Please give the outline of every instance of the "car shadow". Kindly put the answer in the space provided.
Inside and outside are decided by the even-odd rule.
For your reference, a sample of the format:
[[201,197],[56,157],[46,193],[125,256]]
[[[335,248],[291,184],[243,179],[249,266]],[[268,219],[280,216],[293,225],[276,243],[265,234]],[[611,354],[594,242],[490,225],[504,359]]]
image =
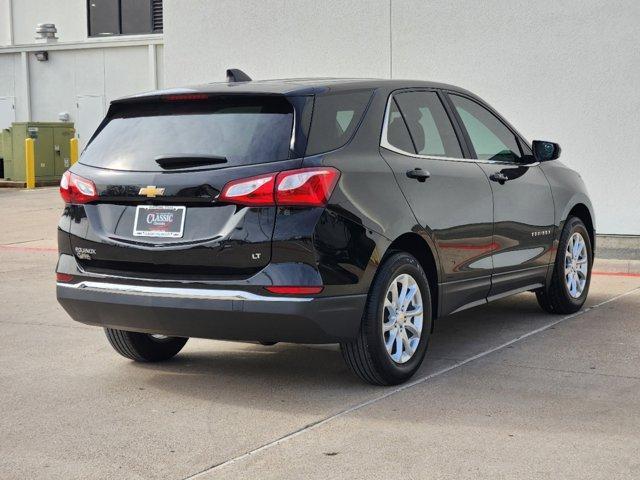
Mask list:
[[[365,384],[352,374],[346,366],[336,345],[310,345],[278,344],[274,346],[192,339],[178,356],[170,361],[159,364],[128,363],[125,370],[127,375],[137,371],[137,380],[146,383],[148,387],[215,403],[255,408],[258,403],[269,409],[312,412],[316,409],[339,408],[381,393],[384,389]],[[426,358],[415,378],[428,375],[545,325],[557,318],[542,312],[531,294],[521,295],[446,317],[437,323]]]

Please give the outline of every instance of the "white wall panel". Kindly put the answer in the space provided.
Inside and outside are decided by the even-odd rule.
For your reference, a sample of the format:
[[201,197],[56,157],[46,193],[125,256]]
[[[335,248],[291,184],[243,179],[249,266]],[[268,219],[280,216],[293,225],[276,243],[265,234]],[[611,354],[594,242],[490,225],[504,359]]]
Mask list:
[[104,49],[105,96],[107,103],[120,97],[149,90],[148,53],[148,49],[145,45],[140,47],[114,48]]
[[104,49],[88,49],[86,50],[79,50],[75,51],[75,66],[74,70],[75,84],[75,95],[104,95],[105,87],[104,78],[105,74],[104,55]]
[[9,44],[11,39],[10,38],[10,29],[9,6],[9,0],[0,0],[0,46]]
[[19,54],[8,54],[6,55],[0,55],[0,96],[15,96],[14,60],[16,56],[19,57]]
[[75,61],[75,51],[54,51],[49,53],[49,60],[45,62],[37,61],[33,53],[29,53],[29,59],[31,83],[31,105],[32,119],[39,121],[58,121],[58,113],[65,111],[72,114],[75,101],[75,83],[74,79]]
[[529,139],[546,139],[558,141],[563,149],[561,160],[579,171],[587,184],[596,209],[598,232],[603,233],[640,234],[640,216],[635,205],[640,197],[640,162],[636,159],[640,146],[640,97],[635,79],[640,78],[640,31],[637,24],[640,13],[640,3],[636,1],[575,1],[557,2],[553,0],[506,2],[495,0],[472,2],[461,0],[404,0],[393,2],[393,73],[395,78],[426,78],[462,86],[481,96],[502,113]]
[[225,70],[230,67],[241,68],[254,78],[277,78],[297,76],[389,76],[389,0],[322,1],[312,0],[289,1],[285,0],[221,0],[214,2],[203,0],[165,0],[164,37],[170,39],[165,45],[166,83],[170,86],[193,83],[224,80]]
[[640,2],[629,0],[556,1],[448,0],[295,1],[225,0],[211,2],[204,0],[165,0],[165,78],[168,86],[223,80],[226,67],[240,67],[255,78],[310,76],[359,76],[388,78],[391,70],[393,78],[429,79],[463,86],[485,98],[508,118],[528,138],[557,140],[563,147],[562,161],[579,170],[588,185],[596,209],[598,230],[602,233],[640,234],[640,217],[635,206],[640,195],[640,165],[635,154],[640,148],[640,99],[634,79],[640,78],[640,29],[636,28],[640,12]]
[[61,42],[79,41],[87,38],[86,0],[13,0],[14,33],[14,44],[29,44],[34,43],[35,30],[37,23],[54,23],[58,31],[57,35]]

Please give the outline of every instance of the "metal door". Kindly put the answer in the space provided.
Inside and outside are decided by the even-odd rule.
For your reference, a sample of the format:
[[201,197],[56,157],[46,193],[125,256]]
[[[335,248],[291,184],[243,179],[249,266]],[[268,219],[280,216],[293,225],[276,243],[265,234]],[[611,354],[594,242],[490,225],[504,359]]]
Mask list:
[[14,121],[15,123],[15,106],[14,97],[0,97],[0,130],[3,129],[9,128]]

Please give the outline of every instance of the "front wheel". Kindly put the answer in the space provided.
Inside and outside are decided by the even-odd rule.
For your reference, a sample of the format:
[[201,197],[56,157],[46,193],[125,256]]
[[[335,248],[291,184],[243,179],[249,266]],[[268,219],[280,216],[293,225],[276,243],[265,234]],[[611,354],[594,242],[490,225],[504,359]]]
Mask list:
[[556,259],[551,281],[547,288],[536,291],[536,297],[541,308],[550,313],[565,314],[574,313],[581,309],[587,297],[590,283],[593,258],[590,236],[583,222],[578,217],[569,217],[566,222],[559,241]]
[[402,252],[393,254],[380,266],[367,300],[359,334],[355,340],[341,344],[343,357],[353,372],[366,382],[377,385],[390,385],[402,383],[411,377],[419,368],[425,355],[431,330],[432,318],[430,289],[425,273],[417,260],[410,254]]
[[169,359],[176,355],[184,346],[189,338],[176,337],[172,337],[156,334],[150,334],[127,331],[109,328],[105,328],[105,333],[112,347],[120,354],[125,357],[138,362],[157,362]]

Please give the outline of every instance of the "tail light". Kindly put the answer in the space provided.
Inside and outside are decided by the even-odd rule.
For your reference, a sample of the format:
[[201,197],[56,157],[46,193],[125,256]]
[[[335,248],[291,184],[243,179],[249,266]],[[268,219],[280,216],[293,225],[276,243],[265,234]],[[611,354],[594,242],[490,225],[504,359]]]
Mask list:
[[322,206],[326,205],[333,190],[339,178],[340,172],[336,169],[328,167],[326,168],[311,168],[287,171],[279,173],[276,180],[276,204],[286,206]]
[[61,178],[60,187],[60,194],[65,203],[78,204],[84,204],[95,200],[98,198],[96,186],[93,181],[86,179],[68,171],[66,171]]
[[272,174],[246,178],[229,182],[224,187],[219,197],[219,201],[242,205],[253,206],[265,206],[274,204],[274,190],[276,174]]
[[266,206],[270,205],[287,206],[307,206],[320,207],[326,205],[340,176],[340,172],[332,167],[312,167],[269,174],[232,181],[225,185],[218,199],[219,201],[248,206]]

